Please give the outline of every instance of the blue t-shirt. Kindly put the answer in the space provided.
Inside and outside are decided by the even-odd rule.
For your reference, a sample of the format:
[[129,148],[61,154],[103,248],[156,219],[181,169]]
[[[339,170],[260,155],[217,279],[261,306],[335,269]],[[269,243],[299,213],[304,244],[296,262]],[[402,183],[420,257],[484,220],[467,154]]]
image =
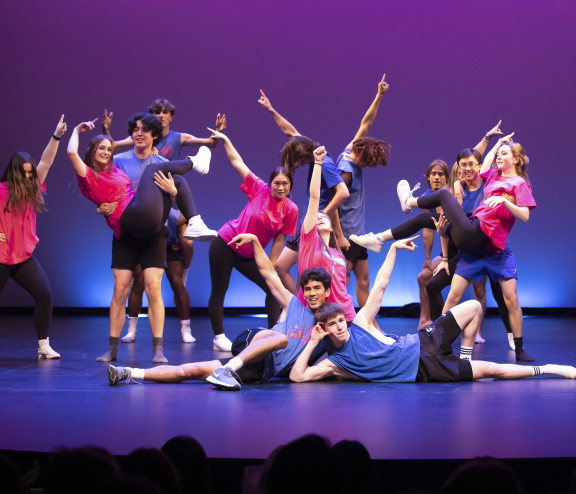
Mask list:
[[344,236],[348,237],[353,234],[362,236],[365,232],[365,219],[366,215],[365,204],[364,185],[362,171],[354,162],[344,157],[344,153],[350,153],[351,149],[346,149],[338,158],[337,163],[337,167],[340,174],[345,173],[351,173],[351,180],[348,186],[349,196],[339,208],[339,219]]
[[[292,367],[310,339],[311,331],[315,324],[314,315],[310,310],[299,301],[297,297],[293,296],[288,307],[285,320],[276,324],[272,329],[286,335],[288,339],[288,344],[286,348],[272,353],[274,364],[274,377],[288,377]],[[320,356],[326,352],[328,345],[325,337],[316,347],[309,361],[309,365],[313,365]]]
[[[337,168],[331,156],[327,153],[323,161],[322,167],[319,211],[324,210],[330,201],[332,194],[332,188],[343,181]],[[307,180],[306,207],[302,210],[306,211],[310,196],[309,188],[313,170],[313,165],[310,165]]]
[[160,142],[155,146],[158,151],[158,154],[170,161],[172,161],[180,159],[181,143],[181,133],[169,130],[168,134],[160,139]]
[[135,155],[134,150],[131,150],[114,156],[113,161],[114,166],[126,173],[130,179],[133,190],[137,190],[138,184],[145,168],[152,163],[159,163],[169,161],[159,155],[150,154],[147,158],[139,158]]
[[395,339],[394,343],[390,345],[379,340],[367,331],[352,322],[350,329],[350,336],[347,342],[342,347],[335,350],[328,358],[333,364],[365,380],[372,382],[415,382],[418,369],[420,353],[420,342],[418,334],[412,334],[400,337],[386,334],[386,336]]
[[469,191],[466,186],[466,181],[461,181],[462,188],[464,193],[463,198],[462,208],[468,217],[470,217],[474,211],[480,204],[484,198],[484,188],[486,181],[482,180],[481,186],[477,190],[473,191]]

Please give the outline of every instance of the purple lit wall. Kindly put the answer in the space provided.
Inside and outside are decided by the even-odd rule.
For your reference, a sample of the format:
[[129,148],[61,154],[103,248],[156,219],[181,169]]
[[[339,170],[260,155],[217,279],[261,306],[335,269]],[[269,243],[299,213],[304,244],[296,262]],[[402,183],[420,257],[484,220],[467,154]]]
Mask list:
[[[405,219],[396,197],[397,180],[419,181],[428,163],[438,157],[452,163],[459,149],[473,145],[502,117],[504,132],[514,131],[530,157],[529,173],[538,205],[527,224],[517,223],[510,238],[519,263],[519,297],[524,307],[576,307],[574,206],[573,132],[576,126],[576,39],[574,33],[576,6],[571,0],[458,2],[445,0],[349,1],[299,1],[283,2],[245,1],[86,2],[26,0],[5,5],[0,23],[3,108],[1,125],[0,170],[14,151],[27,150],[38,159],[62,112],[71,128],[80,121],[100,117],[104,108],[115,111],[114,136],[125,136],[126,119],[159,97],[168,97],[177,107],[173,129],[204,136],[218,111],[228,114],[229,136],[251,169],[265,178],[277,164],[284,139],[268,113],[256,102],[262,87],[276,108],[304,133],[325,144],[334,157],[351,140],[384,72],[390,85],[370,135],[392,143],[390,166],[366,172],[369,213],[366,230],[382,230]],[[37,256],[51,278],[55,306],[108,306],[112,293],[111,232],[89,201],[81,196],[65,151],[66,136],[47,181],[49,212],[39,215]],[[238,178],[220,146],[213,154],[212,172],[207,176],[187,175],[203,218],[214,229],[237,215],[245,203]],[[413,254],[401,253],[383,305],[398,305],[418,301],[416,278],[423,261],[423,248]],[[210,289],[207,245],[198,242],[188,282],[192,306],[206,306]],[[258,306],[264,304],[260,290],[235,272],[226,301],[227,306]],[[0,306],[31,305],[28,295],[10,281],[0,297]],[[294,199],[303,204],[305,170],[298,171]],[[372,280],[384,255],[369,255]],[[170,288],[164,283],[165,302],[171,306]]]

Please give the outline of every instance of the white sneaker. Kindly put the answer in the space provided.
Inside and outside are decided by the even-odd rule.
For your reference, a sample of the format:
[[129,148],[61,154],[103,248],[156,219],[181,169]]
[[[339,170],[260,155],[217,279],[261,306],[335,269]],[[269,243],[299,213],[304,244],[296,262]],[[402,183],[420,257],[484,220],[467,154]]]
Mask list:
[[188,156],[187,159],[190,159],[193,163],[193,169],[200,174],[204,175],[209,172],[210,166],[211,152],[209,148],[205,146],[201,146],[195,156]]
[[196,339],[192,336],[190,327],[186,329],[182,329],[181,331],[183,343],[192,343],[196,342]]
[[512,350],[514,351],[515,350],[515,346],[513,333],[507,333],[508,337],[508,342],[511,349]]
[[355,243],[372,251],[377,253],[381,252],[384,241],[380,240],[376,234],[370,232],[370,233],[358,236],[356,235],[350,235],[350,239]]
[[232,346],[232,342],[223,334],[219,335],[213,339],[213,350],[217,351],[226,352],[231,352]]
[[403,212],[410,213],[413,207],[407,204],[408,199],[413,197],[413,192],[420,188],[420,183],[417,183],[411,191],[409,184],[406,180],[401,180],[397,186],[397,192]]
[[126,343],[131,343],[135,341],[135,339],[136,331],[132,332],[128,331],[122,338],[121,336],[121,342]]
[[214,230],[208,228],[203,221],[200,215],[196,215],[189,219],[188,225],[183,235],[186,239],[202,241],[210,241],[214,240],[217,236],[217,232]]
[[38,340],[38,359],[56,359],[60,358],[60,354],[59,354],[52,349],[49,344],[49,338]]

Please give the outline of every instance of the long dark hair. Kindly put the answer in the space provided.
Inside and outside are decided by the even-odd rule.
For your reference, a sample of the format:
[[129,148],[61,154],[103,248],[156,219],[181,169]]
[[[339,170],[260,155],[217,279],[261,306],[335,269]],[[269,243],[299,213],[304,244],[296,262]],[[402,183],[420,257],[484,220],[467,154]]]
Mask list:
[[[102,141],[107,140],[112,143],[111,139],[105,135],[98,135],[93,137],[89,143],[84,159],[84,163],[93,170],[97,178],[98,178],[100,171],[94,165],[94,156],[99,146]],[[109,163],[106,171],[111,171],[113,166],[113,157],[111,154]]]
[[[0,182],[7,182],[8,198],[3,212],[23,213],[29,207],[39,212],[45,210],[44,193],[38,182],[37,165],[34,159],[26,152],[17,152],[12,156],[6,169],[0,180]],[[32,166],[32,179],[28,179],[23,166],[29,162]]]
[[294,173],[295,169],[299,167],[302,162],[312,163],[314,159],[313,151],[319,146],[319,143],[313,141],[309,138],[301,135],[297,135],[289,138],[281,152],[281,160],[282,164],[290,174]]

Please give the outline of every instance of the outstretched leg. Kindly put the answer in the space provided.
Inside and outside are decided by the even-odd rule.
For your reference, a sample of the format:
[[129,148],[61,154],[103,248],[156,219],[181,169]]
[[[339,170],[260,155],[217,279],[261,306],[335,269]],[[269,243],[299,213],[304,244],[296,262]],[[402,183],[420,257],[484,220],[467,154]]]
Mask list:
[[119,367],[108,365],[107,373],[110,386],[113,386],[122,381],[142,380],[160,383],[177,383],[189,380],[202,380],[206,378],[217,368],[221,367],[221,362],[217,360],[209,361],[185,364],[177,366],[171,366],[165,365],[146,369],[123,367]]
[[545,374],[555,375],[563,378],[572,379],[576,379],[576,368],[571,366],[549,364],[541,366],[528,366],[513,364],[500,364],[482,361],[472,361],[473,379],[491,378],[513,380]]

